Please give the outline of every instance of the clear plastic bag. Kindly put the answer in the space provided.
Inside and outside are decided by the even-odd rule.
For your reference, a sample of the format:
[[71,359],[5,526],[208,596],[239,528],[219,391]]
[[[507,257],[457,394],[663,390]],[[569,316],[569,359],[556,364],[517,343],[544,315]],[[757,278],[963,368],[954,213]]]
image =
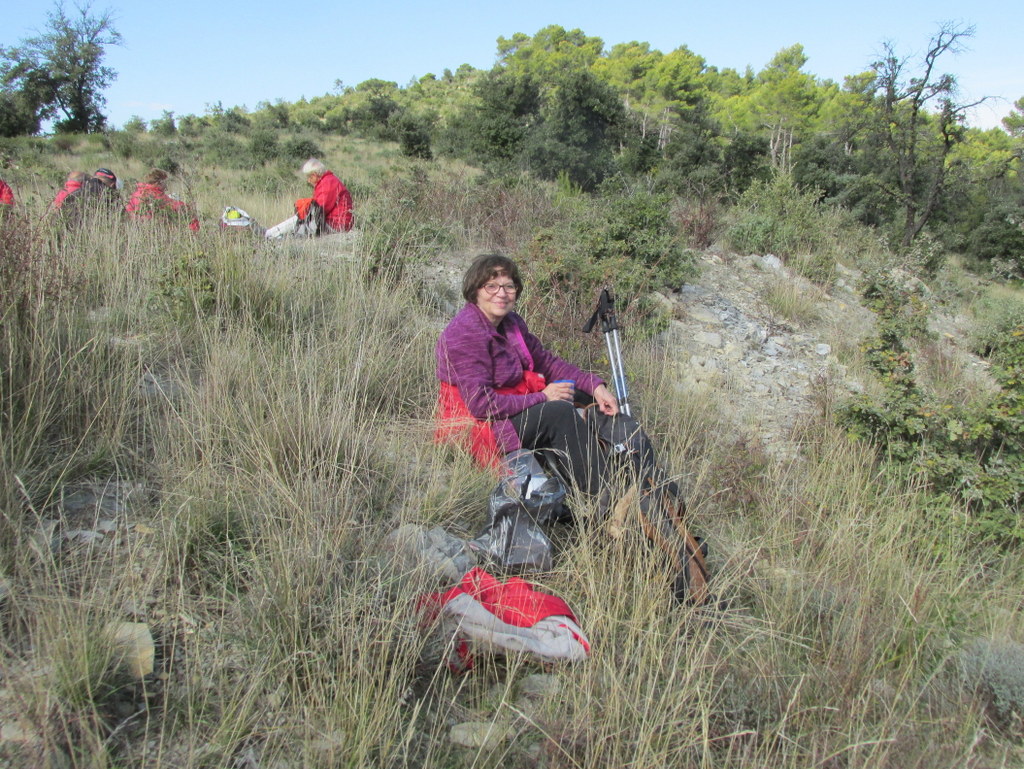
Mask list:
[[496,486],[489,499],[489,522],[479,536],[470,542],[471,547],[494,564],[508,571],[523,572],[548,571],[552,565],[552,543],[541,527],[559,518],[563,511],[566,492],[559,478],[546,472],[531,451],[522,449],[505,456],[504,464],[507,474]]

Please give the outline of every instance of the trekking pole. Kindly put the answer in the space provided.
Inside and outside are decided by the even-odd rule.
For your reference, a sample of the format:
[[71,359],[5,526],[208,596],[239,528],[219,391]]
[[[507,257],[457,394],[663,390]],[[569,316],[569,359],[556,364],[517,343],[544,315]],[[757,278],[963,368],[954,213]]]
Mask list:
[[603,288],[599,297],[596,310],[583,328],[583,333],[590,333],[600,318],[602,331],[605,336],[613,382],[619,402],[619,408],[626,416],[631,416],[630,406],[628,402],[628,393],[619,338],[619,328],[615,312],[614,299],[609,289]]

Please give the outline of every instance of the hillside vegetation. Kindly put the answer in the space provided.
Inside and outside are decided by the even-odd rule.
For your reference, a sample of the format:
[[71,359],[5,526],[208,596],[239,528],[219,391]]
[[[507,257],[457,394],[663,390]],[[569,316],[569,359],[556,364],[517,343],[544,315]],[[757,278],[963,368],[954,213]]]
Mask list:
[[[624,181],[591,196],[572,183],[487,175],[462,164],[407,159],[395,144],[320,135],[316,149],[355,193],[358,234],[270,245],[212,224],[224,204],[240,205],[265,223],[284,217],[303,187],[287,160],[257,170],[225,167],[208,154],[175,155],[179,192],[197,201],[205,220],[201,231],[101,218],[70,229],[42,213],[65,169],[109,165],[130,182],[171,148],[142,134],[126,155],[113,136],[23,140],[16,146],[19,207],[5,213],[0,230],[0,403],[0,560],[2,628],[1,754],[12,766],[253,767],[1013,767],[1024,761],[1024,570],[1021,565],[1021,296],[1013,287],[984,283],[949,259],[933,264],[921,248],[895,254],[853,218],[801,191],[788,174],[774,174],[727,209]],[[522,260],[530,290],[523,311],[548,342],[583,365],[604,371],[602,344],[578,334],[600,284],[614,284],[625,303],[629,374],[638,412],[687,497],[694,527],[709,538],[717,610],[671,605],[664,571],[638,533],[610,538],[587,504],[576,504],[577,526],[558,529],[556,568],[534,580],[569,600],[594,646],[585,663],[543,671],[527,657],[487,660],[463,677],[448,673],[437,638],[419,628],[412,606],[432,584],[392,561],[385,537],[404,522],[439,526],[469,537],[483,524],[493,479],[461,454],[432,443],[433,345],[452,308],[451,280],[474,252],[497,247]],[[811,413],[791,434],[800,456],[783,459],[737,431],[715,390],[680,387],[659,292],[668,297],[698,275],[707,246],[720,258],[777,248],[792,269],[825,295],[846,270],[865,276],[855,289],[877,313],[873,336],[855,340],[841,323],[829,341],[866,385],[856,398],[823,377]],[[963,374],[927,322],[941,313],[973,329],[973,349],[992,373],[984,385]],[[766,324],[812,323],[820,297],[766,285]],[[156,643],[153,672],[132,676],[110,623],[144,624]],[[454,723],[492,723],[502,736],[489,750],[460,747],[448,738]],[[525,683],[539,671],[551,674],[557,694],[528,695]]]

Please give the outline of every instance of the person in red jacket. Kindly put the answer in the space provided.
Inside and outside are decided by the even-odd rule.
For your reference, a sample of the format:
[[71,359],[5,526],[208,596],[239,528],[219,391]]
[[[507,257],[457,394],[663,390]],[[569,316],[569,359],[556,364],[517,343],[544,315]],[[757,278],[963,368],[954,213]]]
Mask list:
[[267,230],[266,237],[271,239],[283,237],[287,235],[315,235],[350,231],[353,225],[352,198],[344,184],[318,159],[311,158],[304,163],[301,170],[313,190],[312,197],[298,200],[295,204],[296,214],[278,225]]
[[61,208],[66,198],[71,194],[82,187],[87,178],[86,173],[79,171],[75,171],[70,173],[61,189],[56,194],[54,199],[51,204],[51,210],[57,210]]
[[10,186],[2,179],[0,179],[0,205],[13,206],[15,202],[13,192]]
[[125,208],[128,217],[137,220],[152,220],[156,214],[166,218],[187,218],[189,229],[194,231],[199,229],[199,222],[192,209],[183,202],[168,195],[165,189],[168,173],[160,169],[152,169],[142,181],[138,183]]

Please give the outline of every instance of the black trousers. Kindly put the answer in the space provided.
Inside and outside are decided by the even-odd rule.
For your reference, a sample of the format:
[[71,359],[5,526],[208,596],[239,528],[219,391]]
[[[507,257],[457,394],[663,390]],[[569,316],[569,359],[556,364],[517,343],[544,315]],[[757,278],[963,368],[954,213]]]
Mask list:
[[605,474],[605,454],[600,445],[595,430],[579,415],[574,404],[568,401],[546,401],[523,411],[509,418],[525,448],[536,450],[544,461],[555,468],[564,479],[574,485],[580,492],[595,496],[599,493]]

